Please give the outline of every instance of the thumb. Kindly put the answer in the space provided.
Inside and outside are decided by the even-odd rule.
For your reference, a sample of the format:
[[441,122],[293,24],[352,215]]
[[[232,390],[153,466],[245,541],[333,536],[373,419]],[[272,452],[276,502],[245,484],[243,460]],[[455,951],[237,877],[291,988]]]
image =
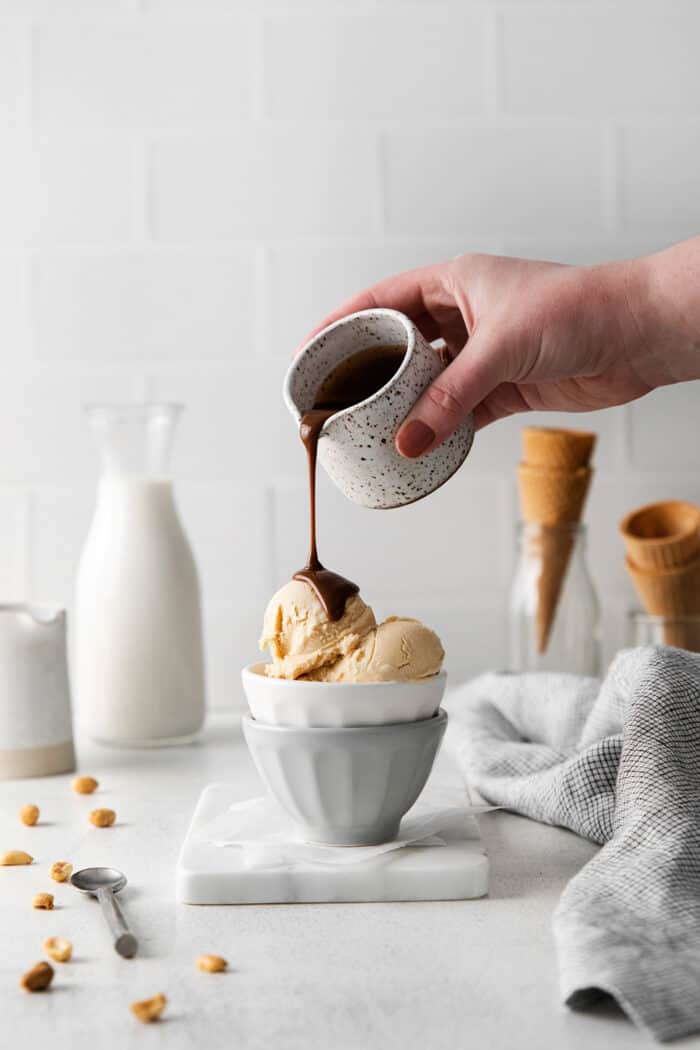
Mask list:
[[455,359],[422,394],[400,427],[395,440],[397,451],[406,458],[417,458],[431,451],[445,441],[479,403],[505,378],[501,358],[492,341],[475,333]]

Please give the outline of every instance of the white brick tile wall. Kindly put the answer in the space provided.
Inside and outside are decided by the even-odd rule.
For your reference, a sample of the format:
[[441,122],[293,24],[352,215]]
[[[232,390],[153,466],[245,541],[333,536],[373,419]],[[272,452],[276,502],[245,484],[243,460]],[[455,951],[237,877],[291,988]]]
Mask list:
[[274,581],[270,556],[270,542],[272,529],[271,510],[271,493],[264,485],[230,482],[183,482],[176,491],[183,522],[193,547],[198,565],[203,592],[208,601],[253,606],[259,611],[272,592]]
[[32,190],[32,210],[36,235],[39,240],[54,241],[71,241],[83,244],[95,241],[127,242],[133,235],[133,176],[134,160],[129,143],[122,138],[111,136],[92,137],[48,134],[38,139],[31,158],[33,185]]
[[206,688],[209,705],[224,710],[244,710],[246,703],[241,684],[241,668],[256,661],[260,656],[258,645],[261,623],[260,610],[256,607],[244,605],[239,598],[230,602],[206,602],[203,612],[206,670]]
[[72,26],[55,21],[43,23],[35,32],[35,116],[43,127],[135,127],[217,123],[250,115],[250,83],[251,26],[246,19],[229,19],[224,23],[171,22],[141,18],[123,22],[104,21],[82,22],[78,34]]
[[700,30],[700,10],[696,3],[681,0],[677,3],[655,3],[555,6],[522,5],[504,11],[504,34],[505,98],[508,111],[521,114],[589,114],[698,112],[697,65],[694,43]]
[[26,190],[31,186],[32,168],[30,162],[30,150],[26,137],[0,130],[0,225],[0,245],[3,251],[25,249],[31,239],[34,220],[32,212],[30,194]]
[[281,403],[281,388],[287,362],[267,363],[257,358],[245,343],[236,349],[236,368],[225,367],[155,370],[152,395],[159,399],[182,401],[187,407],[174,450],[174,463],[178,476],[193,480],[219,481],[223,479],[264,484],[280,477],[295,476],[299,468],[298,436],[291,418]]
[[[498,478],[478,477],[476,460],[427,500],[393,511],[370,511],[348,504],[324,476],[319,485],[319,545],[321,559],[361,584],[366,598],[371,602],[376,591],[401,601],[401,608],[393,610],[396,614],[410,615],[411,604],[419,594],[449,594],[463,598],[470,604],[480,604],[484,592],[489,596],[508,582],[503,553],[512,539],[507,519],[505,482]],[[307,492],[304,480],[303,450],[300,445],[295,480],[283,481],[275,488],[274,541],[278,586],[303,564],[308,546]]]
[[600,131],[592,125],[575,126],[568,122],[556,125],[524,124],[487,127],[418,129],[412,135],[403,130],[386,131],[383,143],[385,166],[385,204],[388,230],[393,234],[446,234],[525,232],[536,233],[542,229],[595,231],[603,229],[602,140]]
[[[457,238],[438,240],[388,240],[375,237],[349,239],[289,241],[272,244],[268,254],[270,308],[268,350],[288,360],[294,349],[323,316],[349,296],[387,275],[448,259],[465,251],[465,243]],[[494,246],[482,238],[479,243],[471,239],[469,249],[486,251]]]
[[39,372],[22,375],[10,374],[0,380],[0,483],[59,483],[95,479],[97,468],[97,456],[83,409],[84,404],[96,401],[131,400],[134,390],[133,377],[103,369],[90,372],[74,372],[66,370],[60,375]]
[[242,125],[233,136],[160,139],[153,144],[151,155],[152,222],[154,235],[161,240],[218,239],[229,237],[333,235],[371,233],[375,225],[377,190],[376,135],[362,128],[350,135],[340,128],[327,126],[261,126],[254,128]]
[[78,484],[47,484],[32,488],[29,494],[28,534],[29,538],[28,579],[28,597],[34,601],[54,603],[67,607],[73,604],[75,576],[82,547],[87,536],[95,505],[95,490],[93,484],[86,482]]
[[4,365],[18,360],[25,348],[28,286],[28,266],[21,256],[4,257],[0,255],[0,360]]
[[700,438],[698,416],[700,408],[700,381],[680,386],[663,388],[654,392],[653,397],[648,397],[630,406],[630,458],[635,472],[688,470],[700,484]]
[[0,491],[0,591],[3,601],[21,600],[26,594],[26,568],[27,546],[26,523],[26,495],[21,486],[1,486]]
[[0,5],[0,128],[21,126],[28,118],[29,55],[28,51],[29,33],[28,27],[5,17],[6,13]]
[[[315,14],[268,18],[264,26],[264,51],[267,111],[275,118],[402,119],[412,120],[458,117],[483,110],[484,82],[483,57],[479,44],[483,21],[479,14],[456,15],[455,11],[410,9],[402,13],[398,48],[396,17],[378,13],[348,17]],[[464,60],[467,47],[470,61]]]
[[[469,251],[495,251],[583,264],[647,252],[698,231],[700,68],[695,56],[700,9],[692,0],[588,0],[411,0],[304,0],[293,5],[271,0],[0,0],[0,597],[71,602],[75,566],[92,511],[98,459],[81,408],[84,402],[149,396],[186,402],[173,457],[180,503],[203,577],[210,702],[241,707],[239,666],[255,658],[263,603],[306,554],[305,465],[295,430],[279,391],[291,352],[322,314],[365,285],[387,274]],[[442,634],[455,679],[504,663],[504,599],[513,562],[519,428],[544,416],[516,417],[480,432],[465,469],[431,500],[402,511],[374,514],[348,505],[323,477],[320,488],[321,555],[357,578],[380,617],[396,611],[421,616]],[[634,600],[624,569],[617,521],[632,506],[670,495],[700,500],[698,391],[691,386],[661,391],[625,409],[565,420],[600,432],[589,508],[590,560],[602,596],[607,655],[626,642],[626,612]]]
[[35,261],[35,303],[37,356],[45,360],[77,360],[98,362],[205,361],[230,359],[236,345],[250,345],[252,338],[252,251],[243,247],[223,254],[209,253],[152,252],[146,254],[44,255]]
[[621,156],[622,216],[627,228],[634,229],[645,225],[694,231],[697,227],[700,208],[700,185],[696,177],[700,160],[700,119],[677,122],[650,123],[625,127],[621,135]]

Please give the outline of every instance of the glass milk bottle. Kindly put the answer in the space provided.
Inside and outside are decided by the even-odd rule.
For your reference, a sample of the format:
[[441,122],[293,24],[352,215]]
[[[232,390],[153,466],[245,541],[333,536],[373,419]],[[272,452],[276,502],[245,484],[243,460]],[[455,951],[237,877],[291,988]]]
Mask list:
[[509,668],[513,671],[562,671],[580,675],[597,676],[601,673],[600,613],[598,600],[585,558],[586,529],[583,524],[542,525],[521,523],[518,528],[518,561],[509,601]]
[[102,465],[95,513],[78,568],[75,618],[74,671],[77,707],[93,739],[109,745],[155,747],[189,742],[202,726],[204,715],[204,675],[199,583],[192,551],[180,521],[167,468],[175,429],[183,406],[173,404],[91,405],[86,411],[98,444]]

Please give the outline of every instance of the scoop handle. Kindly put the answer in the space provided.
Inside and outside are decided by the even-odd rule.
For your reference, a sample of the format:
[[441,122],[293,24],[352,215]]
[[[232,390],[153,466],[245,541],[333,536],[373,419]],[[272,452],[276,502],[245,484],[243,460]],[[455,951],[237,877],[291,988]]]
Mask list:
[[97,889],[97,897],[104,916],[114,939],[114,947],[118,954],[126,958],[130,958],[136,954],[138,944],[136,939],[129,929],[123,914],[111,888],[102,888]]

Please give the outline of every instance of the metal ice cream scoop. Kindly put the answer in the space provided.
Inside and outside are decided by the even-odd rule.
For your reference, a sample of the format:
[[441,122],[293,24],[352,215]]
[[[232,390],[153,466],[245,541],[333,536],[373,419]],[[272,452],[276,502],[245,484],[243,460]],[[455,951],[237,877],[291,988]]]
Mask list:
[[115,950],[123,957],[129,958],[135,955],[138,945],[136,939],[129,929],[123,914],[114,896],[126,886],[127,882],[126,876],[116,869],[104,867],[80,869],[71,876],[71,884],[82,892],[97,898],[114,939]]

